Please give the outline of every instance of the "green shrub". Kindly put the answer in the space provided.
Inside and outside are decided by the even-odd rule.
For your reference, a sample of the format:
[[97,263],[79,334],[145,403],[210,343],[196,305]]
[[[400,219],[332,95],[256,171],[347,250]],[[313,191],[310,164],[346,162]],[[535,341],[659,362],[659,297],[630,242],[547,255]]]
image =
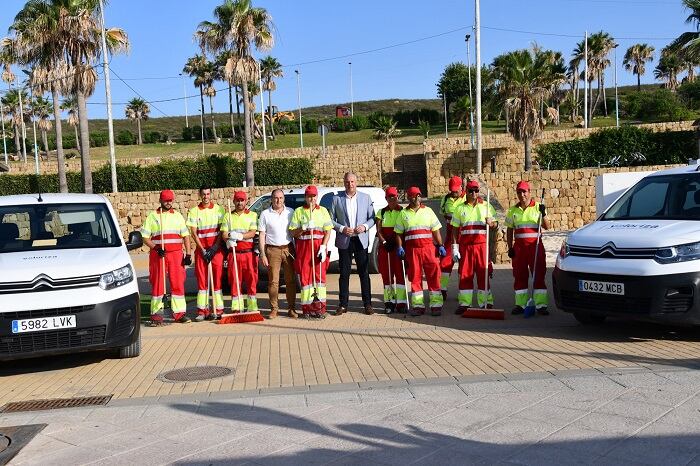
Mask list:
[[143,134],[143,142],[149,144],[151,144],[156,143],[161,141],[163,136],[160,132],[156,131],[148,131]]
[[692,81],[687,81],[680,85],[677,91],[678,95],[688,108],[695,110],[700,110],[700,80],[696,80]]
[[353,130],[353,121],[349,118],[341,118],[337,117],[331,120],[331,127],[332,131],[341,132],[347,132]]
[[181,133],[183,141],[191,141],[193,138],[193,128],[187,127],[183,127]]
[[94,132],[90,134],[89,138],[90,142],[90,147],[101,147],[108,146],[109,142],[109,137],[107,132]]
[[393,115],[393,119],[397,122],[398,126],[403,127],[408,127],[415,126],[418,122],[420,120],[427,122],[432,125],[440,123],[443,119],[442,114],[436,110],[421,108],[423,109],[405,110],[399,111]]
[[118,134],[115,140],[116,144],[121,145],[133,145],[136,143],[136,139],[135,135],[128,130],[121,130]]
[[369,120],[366,116],[362,115],[356,115],[351,118],[351,123],[353,131],[358,131],[370,128],[371,126]]
[[[159,191],[163,189],[196,189],[205,184],[211,184],[216,188],[235,186],[241,186],[245,176],[244,162],[228,156],[211,155],[203,158],[162,162],[156,165],[145,166],[131,165],[117,165],[119,192],[148,191]],[[302,185],[310,183],[313,178],[313,161],[303,158],[281,158],[281,159],[254,160],[255,180],[258,186]],[[6,195],[40,192],[58,192],[57,174],[49,175],[0,175],[0,195]],[[96,193],[111,192],[111,177],[109,164],[93,172],[93,188]],[[70,192],[80,192],[82,189],[80,173],[70,171],[67,175]]]
[[[587,138],[541,145],[536,148],[540,167],[552,169],[571,169],[587,167],[596,167],[600,164],[607,165],[612,159],[617,158],[619,165],[648,165],[682,163],[695,156],[697,148],[693,131],[662,132],[654,133],[647,129],[630,126],[624,126],[620,128],[611,128],[602,130],[593,134]],[[641,154],[645,157],[644,161],[638,160],[635,154]]]
[[317,133],[319,124],[318,120],[314,119],[303,119],[303,131],[306,133]]
[[684,106],[676,94],[667,89],[658,89],[653,92],[644,92],[632,93],[627,96],[625,110],[627,114],[639,119],[648,120],[679,121],[689,117],[689,111]]

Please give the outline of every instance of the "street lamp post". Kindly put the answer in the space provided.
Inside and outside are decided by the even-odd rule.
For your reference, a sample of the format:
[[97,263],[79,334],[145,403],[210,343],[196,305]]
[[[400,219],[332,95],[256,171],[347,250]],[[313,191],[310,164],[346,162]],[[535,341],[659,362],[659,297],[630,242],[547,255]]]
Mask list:
[[588,128],[589,124],[588,119],[588,34],[586,30],[585,34],[584,45],[584,128]]
[[448,133],[448,121],[447,108],[446,97],[446,93],[443,89],[443,95],[444,113],[445,133],[445,138],[447,139],[449,138]]
[[259,82],[260,99],[261,111],[262,129],[263,139],[263,148],[266,152],[267,148],[266,127],[265,119],[264,94],[262,84],[262,77],[260,63],[261,62],[257,61]]
[[107,50],[105,32],[105,25],[103,0],[99,0],[100,13],[101,19],[101,42],[103,63],[103,67],[105,78],[105,88],[107,104],[108,132],[110,159],[112,192],[118,192],[118,187],[116,165],[116,159],[112,107],[110,73],[109,63],[107,59]]
[[303,142],[303,133],[302,118],[301,103],[300,80],[300,74],[299,70],[294,70],[297,78],[297,84],[298,104],[299,124],[300,144],[301,149],[304,147]]
[[22,94],[25,88],[21,87],[18,90],[20,111],[21,129],[22,147],[23,163],[25,164],[27,163],[26,144],[26,130],[24,118],[24,112],[22,98]]
[[475,25],[476,69],[476,130],[477,146],[476,169],[477,174],[482,174],[482,132],[481,85],[481,49],[480,26],[480,0],[475,0]]
[[351,117],[355,116],[354,115],[354,104],[353,89],[352,68],[352,62],[348,62],[349,68],[349,75],[350,81],[349,79],[350,87],[350,95],[351,113]]
[[7,166],[8,163],[8,157],[7,150],[6,135],[4,121],[5,118],[4,113],[4,103],[3,105],[1,101],[0,104],[0,120],[2,124],[2,137],[3,141],[4,157],[4,161]]
[[470,141],[471,149],[474,150],[474,124],[473,103],[471,79],[471,69],[470,50],[470,46],[469,42],[470,38],[470,34],[466,34],[465,39],[467,46],[468,71],[469,89],[469,114],[470,122],[469,120],[470,132]]
[[38,175],[40,174],[39,158],[38,149],[36,130],[36,121],[34,117],[35,103],[33,95],[33,86],[30,85],[30,96],[31,108],[30,117],[32,121],[33,137],[34,148],[35,164],[35,174]]
[[179,73],[179,77],[180,75],[182,77],[184,96],[185,115],[186,121],[186,127],[189,128],[188,115],[188,108],[187,103],[188,97],[186,89],[186,81],[184,76],[183,73]]
[[615,96],[615,104],[616,122],[616,126],[618,129],[620,125],[619,118],[619,103],[618,94],[617,71],[617,49],[619,44],[616,43],[613,48],[614,48],[614,74]]

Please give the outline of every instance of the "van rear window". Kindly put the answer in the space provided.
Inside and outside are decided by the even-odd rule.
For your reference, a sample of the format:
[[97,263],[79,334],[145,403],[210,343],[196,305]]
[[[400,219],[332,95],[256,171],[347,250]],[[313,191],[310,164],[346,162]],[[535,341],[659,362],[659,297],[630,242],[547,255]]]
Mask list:
[[615,220],[620,219],[631,220],[635,219],[678,220],[700,220],[700,173],[695,173],[680,175],[652,176],[642,179],[613,204],[603,216],[601,220]]
[[104,204],[38,204],[35,205],[0,206],[0,253],[60,249],[116,247],[121,245],[121,241],[108,210]]

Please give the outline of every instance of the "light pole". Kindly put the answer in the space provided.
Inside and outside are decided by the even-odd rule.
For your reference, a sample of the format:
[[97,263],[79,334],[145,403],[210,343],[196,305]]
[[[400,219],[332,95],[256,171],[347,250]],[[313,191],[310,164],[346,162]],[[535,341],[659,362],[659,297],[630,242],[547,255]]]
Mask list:
[[300,74],[299,70],[294,70],[297,78],[297,86],[298,102],[299,124],[300,143],[300,147],[302,148],[304,147],[303,142],[303,134],[302,119],[301,104],[300,81]]
[[616,126],[618,129],[620,125],[619,120],[619,103],[618,94],[617,71],[617,49],[619,45],[616,43],[613,48],[614,48],[614,74],[615,96],[615,104],[616,122]]
[[476,169],[477,174],[482,174],[482,129],[481,94],[481,50],[480,27],[480,0],[475,0],[475,25],[476,69],[476,130],[477,146]]
[[448,139],[448,123],[447,108],[446,97],[446,93],[443,89],[443,95],[444,113],[445,133],[445,138]]
[[353,89],[352,68],[352,62],[348,62],[349,68],[349,75],[350,81],[349,79],[350,89],[350,93],[351,113],[351,117],[355,116],[354,115],[354,104]]
[[24,118],[24,114],[22,98],[22,94],[25,88],[21,87],[18,89],[19,97],[20,116],[21,122],[21,129],[22,145],[23,163],[25,164],[27,163],[26,146],[26,130]]
[[1,101],[0,104],[0,120],[2,124],[2,137],[3,141],[4,157],[4,161],[7,166],[8,163],[8,157],[7,150],[6,137],[4,121],[5,118],[4,113],[4,105]]
[[118,189],[116,165],[116,159],[112,109],[110,73],[109,63],[107,59],[107,50],[105,32],[104,7],[103,0],[99,0],[100,13],[101,19],[101,41],[103,64],[105,79],[105,88],[107,104],[108,132],[110,159],[111,174],[112,192],[117,193]]
[[35,174],[39,175],[40,171],[39,164],[39,158],[37,141],[36,130],[36,122],[34,117],[35,109],[35,103],[33,95],[33,87],[30,82],[30,101],[31,105],[30,118],[32,120],[33,138],[34,147],[35,165]]
[[189,128],[188,115],[188,108],[187,103],[188,97],[186,89],[186,81],[184,76],[182,72],[178,74],[184,79],[182,79],[183,83],[184,99],[185,113],[186,123],[186,127]]
[[258,68],[260,97],[261,111],[262,126],[263,140],[263,148],[266,152],[267,148],[266,128],[265,119],[264,94],[262,84],[262,77],[260,63],[259,61],[256,61]]
[[589,124],[588,119],[588,34],[586,30],[584,41],[584,128],[588,128]]
[[470,129],[470,141],[471,149],[474,150],[474,124],[473,103],[472,96],[471,73],[470,46],[469,42],[470,38],[470,34],[466,34],[465,39],[467,46],[468,71],[469,89],[469,115],[470,119],[469,123]]
[[202,152],[202,156],[204,156],[205,152],[205,139],[204,122],[204,118],[203,113],[201,107],[199,111],[200,111],[201,128],[201,132]]

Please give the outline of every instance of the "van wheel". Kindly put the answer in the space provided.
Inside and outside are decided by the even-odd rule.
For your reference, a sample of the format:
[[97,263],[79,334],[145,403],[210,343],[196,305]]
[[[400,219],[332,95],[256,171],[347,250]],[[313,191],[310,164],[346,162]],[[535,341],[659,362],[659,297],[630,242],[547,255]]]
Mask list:
[[580,323],[584,325],[597,325],[602,324],[606,320],[606,316],[598,314],[594,314],[581,312],[575,312],[574,315],[575,319]]
[[369,254],[369,263],[368,265],[369,273],[374,274],[379,273],[378,262],[378,257],[379,241],[377,237],[375,237],[372,249]]
[[125,347],[118,348],[118,358],[120,359],[137,357],[140,355],[141,347],[141,335],[139,330],[139,334],[137,340],[133,343]]

